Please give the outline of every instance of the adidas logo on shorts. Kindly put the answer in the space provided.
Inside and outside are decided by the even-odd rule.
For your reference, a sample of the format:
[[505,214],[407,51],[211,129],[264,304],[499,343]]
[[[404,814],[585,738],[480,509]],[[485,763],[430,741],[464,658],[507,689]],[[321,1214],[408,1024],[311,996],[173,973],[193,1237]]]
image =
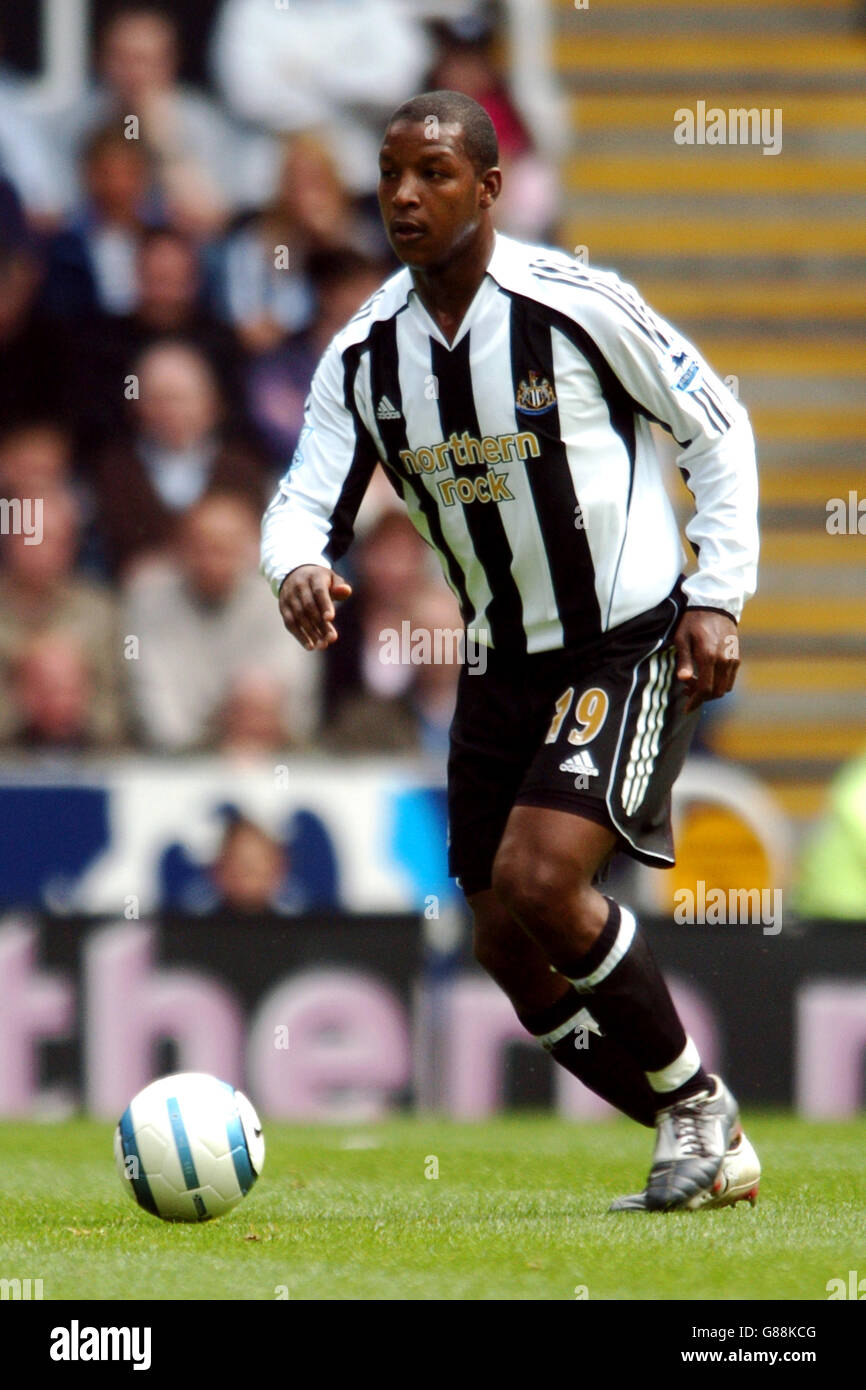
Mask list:
[[581,774],[585,776],[598,776],[598,769],[587,751],[582,750],[560,764],[559,771],[575,774]]

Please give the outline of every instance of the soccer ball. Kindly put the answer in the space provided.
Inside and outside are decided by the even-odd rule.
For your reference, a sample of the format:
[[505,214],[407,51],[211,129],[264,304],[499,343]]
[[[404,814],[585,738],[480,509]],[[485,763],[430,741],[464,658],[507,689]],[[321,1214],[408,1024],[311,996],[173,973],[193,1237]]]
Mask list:
[[133,1098],[115,1129],[114,1152],[119,1174],[128,1193],[145,1210],[168,1221],[205,1221],[226,1213],[247,1194],[263,1167],[265,1146],[259,1119],[249,1100],[231,1085],[205,1073],[184,1072],[167,1076],[150,1083]]

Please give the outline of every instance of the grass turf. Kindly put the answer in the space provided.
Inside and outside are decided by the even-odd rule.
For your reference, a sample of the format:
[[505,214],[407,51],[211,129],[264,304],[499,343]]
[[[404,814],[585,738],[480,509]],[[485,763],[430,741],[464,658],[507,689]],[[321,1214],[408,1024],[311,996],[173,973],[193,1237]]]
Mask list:
[[[405,1118],[370,1126],[312,1127],[264,1123],[268,1148],[263,1177],[242,1205],[222,1220],[202,1225],[168,1225],[138,1210],[123,1193],[113,1163],[110,1126],[80,1119],[58,1124],[0,1123],[0,1278],[42,1278],[45,1299],[275,1299],[351,1299],[572,1300],[583,1286],[589,1299],[827,1299],[826,1281],[866,1267],[866,1182],[863,1162],[866,1120],[818,1125],[770,1114],[749,1117],[748,1132],[763,1160],[765,1177],[758,1205],[718,1211],[660,1215],[606,1213],[609,1198],[642,1185],[653,1136],[626,1121],[588,1127],[524,1113],[477,1124]],[[430,1156],[438,1158],[439,1178],[426,1179]]]

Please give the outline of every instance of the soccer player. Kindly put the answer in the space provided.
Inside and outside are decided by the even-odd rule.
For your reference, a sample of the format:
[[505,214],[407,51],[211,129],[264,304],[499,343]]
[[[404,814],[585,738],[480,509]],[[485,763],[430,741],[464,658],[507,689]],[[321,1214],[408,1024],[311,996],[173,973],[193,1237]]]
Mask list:
[[[706,1074],[633,913],[598,890],[605,867],[617,849],[657,867],[674,863],[669,802],[702,703],[732,689],[738,665],[737,625],[746,596],[755,590],[757,549],[755,445],[745,412],[692,346],[613,273],[589,270],[560,251],[516,242],[495,232],[491,214],[501,187],[495,131],[483,108],[462,94],[432,91],[407,102],[392,115],[380,152],[379,202],[388,237],[404,268],[385,282],[330,344],[315,373],[298,448],[263,521],[262,564],[290,633],[308,650],[324,649],[337,639],[336,607],[351,591],[334,568],[350,544],[354,518],[376,462],[381,461],[421,535],[437,552],[472,639],[488,647],[485,673],[462,667],[448,759],[450,865],[472,907],[476,957],[507,994],[524,1026],[554,1058],[623,1112],[657,1131],[646,1190],[614,1203],[616,1209],[668,1210],[754,1198],[760,1169],[740,1126],[737,1103],[720,1078]],[[651,420],[671,431],[696,508],[685,531],[697,555],[697,572],[684,579],[682,547],[650,431]]]

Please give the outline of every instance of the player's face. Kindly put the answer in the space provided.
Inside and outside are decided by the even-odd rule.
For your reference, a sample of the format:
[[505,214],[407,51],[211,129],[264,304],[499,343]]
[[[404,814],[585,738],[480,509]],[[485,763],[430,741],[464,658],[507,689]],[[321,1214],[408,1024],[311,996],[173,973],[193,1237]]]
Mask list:
[[380,151],[379,202],[387,236],[396,255],[404,264],[421,269],[446,264],[472,239],[480,224],[483,211],[491,207],[498,190],[498,170],[480,176],[464,151],[460,125],[440,123],[433,139],[427,123],[400,121],[389,127]]

